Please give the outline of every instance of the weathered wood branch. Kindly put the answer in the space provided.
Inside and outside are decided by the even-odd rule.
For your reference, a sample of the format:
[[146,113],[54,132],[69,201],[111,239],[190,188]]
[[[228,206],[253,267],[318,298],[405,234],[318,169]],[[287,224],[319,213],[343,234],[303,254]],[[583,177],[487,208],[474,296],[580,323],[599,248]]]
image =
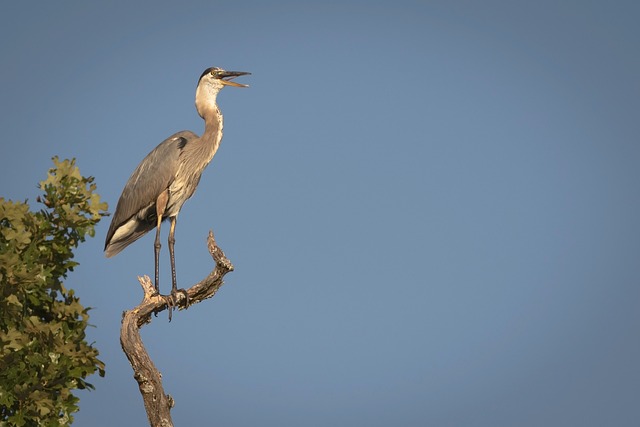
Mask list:
[[[172,396],[166,395],[162,386],[161,375],[149,356],[140,337],[139,329],[146,323],[150,323],[152,316],[169,308],[167,298],[156,294],[154,285],[148,276],[138,278],[144,292],[143,300],[137,307],[123,313],[121,332],[121,345],[131,364],[134,372],[134,377],[138,383],[151,427],[173,427],[170,411],[174,404]],[[214,270],[204,279],[186,290],[188,299],[179,293],[176,304],[179,309],[187,309],[186,302],[189,306],[214,296],[223,283],[223,277],[235,268],[217,245],[212,232],[210,230],[207,241],[208,249],[216,264]]]

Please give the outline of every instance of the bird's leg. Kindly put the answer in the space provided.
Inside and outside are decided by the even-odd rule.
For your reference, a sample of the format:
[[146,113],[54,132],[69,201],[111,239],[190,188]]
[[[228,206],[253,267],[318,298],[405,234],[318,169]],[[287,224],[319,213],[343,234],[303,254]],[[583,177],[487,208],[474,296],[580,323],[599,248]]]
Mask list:
[[170,256],[172,275],[172,287],[171,296],[175,303],[176,294],[179,292],[183,294],[185,298],[185,306],[188,306],[189,302],[189,298],[186,290],[177,288],[177,282],[175,266],[175,257],[174,253],[175,237],[175,229],[177,221],[177,217],[170,217],[171,222],[168,241]]
[[175,265],[174,247],[175,243],[175,239],[174,235],[177,218],[175,216],[170,218],[171,223],[170,228],[168,240],[168,245],[169,249],[171,266],[172,278],[172,294],[175,294],[177,287],[177,283]]
[[160,239],[161,224],[164,213],[165,212],[168,200],[168,190],[165,190],[160,194],[156,200],[156,207],[157,225],[156,236],[154,245],[155,265],[155,287],[158,294],[160,293],[159,284],[159,258],[161,246]]
[[155,266],[155,285],[156,293],[160,294],[159,293],[159,258],[161,246],[160,239],[160,232],[162,217],[158,215],[156,235],[154,244]]

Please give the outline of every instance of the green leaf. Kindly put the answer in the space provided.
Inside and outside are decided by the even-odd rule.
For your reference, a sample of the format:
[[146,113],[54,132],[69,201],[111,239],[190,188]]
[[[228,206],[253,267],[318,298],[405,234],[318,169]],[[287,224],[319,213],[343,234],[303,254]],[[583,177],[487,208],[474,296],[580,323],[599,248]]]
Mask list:
[[21,304],[18,298],[15,294],[11,294],[6,298],[6,302],[9,304],[19,306],[17,307],[22,307],[22,302]]
[[78,410],[79,399],[72,393],[77,389],[94,387],[85,380],[96,372],[104,376],[104,363],[98,359],[98,350],[86,341],[85,331],[89,324],[88,308],[83,307],[73,290],[66,287],[63,282],[78,263],[73,261],[75,248],[95,233],[95,226],[106,213],[107,206],[95,192],[97,188],[92,177],[83,177],[73,160],[60,160],[54,156],[54,166],[40,185],[43,194],[36,199],[45,207],[39,211],[32,211],[26,203],[10,201],[0,197],[0,425],[17,425],[67,426],[73,421],[72,414]]

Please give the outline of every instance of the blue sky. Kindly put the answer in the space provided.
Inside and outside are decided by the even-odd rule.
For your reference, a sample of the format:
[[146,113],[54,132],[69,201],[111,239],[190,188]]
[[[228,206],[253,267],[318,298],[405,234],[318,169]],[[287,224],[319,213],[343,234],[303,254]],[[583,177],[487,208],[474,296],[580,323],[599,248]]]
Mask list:
[[[225,117],[225,136],[219,151],[178,219],[176,253],[179,284],[186,287],[202,279],[213,267],[204,242],[209,228],[236,267],[217,297],[175,315],[172,324],[162,315],[143,329],[142,336],[177,405],[172,412],[175,425],[276,426],[425,426],[636,426],[640,420],[639,397],[640,205],[640,64],[637,2],[503,2],[440,1],[426,2],[185,2],[179,3],[22,2],[1,6],[0,110],[3,138],[0,196],[33,202],[53,156],[75,157],[83,174],[95,176],[99,192],[113,210],[126,180],[140,160],[164,138],[184,128],[200,133],[204,127],[193,105],[197,76],[210,65],[251,72],[249,89],[225,88],[217,100]],[[67,279],[86,305],[93,307],[91,336],[108,368],[106,378],[92,378],[97,390],[81,393],[78,426],[146,425],[146,417],[136,383],[118,341],[121,313],[139,303],[142,293],[135,276],[153,273],[153,236],[147,236],[111,260],[101,254],[109,218],[97,228],[97,237],[78,248],[79,268]],[[168,253],[162,252],[162,289],[170,289]]]

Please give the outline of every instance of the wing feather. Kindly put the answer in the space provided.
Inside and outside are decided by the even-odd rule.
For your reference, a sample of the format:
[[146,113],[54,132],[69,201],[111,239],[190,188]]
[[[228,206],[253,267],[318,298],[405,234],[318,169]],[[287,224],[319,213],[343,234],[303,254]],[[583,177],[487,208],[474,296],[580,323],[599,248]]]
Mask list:
[[105,252],[107,257],[114,256],[127,246],[141,237],[156,226],[155,211],[155,205],[157,197],[170,186],[178,170],[180,153],[186,144],[197,137],[192,131],[182,131],[171,136],[162,142],[143,159],[132,174],[126,184],[120,197],[105,240]]

